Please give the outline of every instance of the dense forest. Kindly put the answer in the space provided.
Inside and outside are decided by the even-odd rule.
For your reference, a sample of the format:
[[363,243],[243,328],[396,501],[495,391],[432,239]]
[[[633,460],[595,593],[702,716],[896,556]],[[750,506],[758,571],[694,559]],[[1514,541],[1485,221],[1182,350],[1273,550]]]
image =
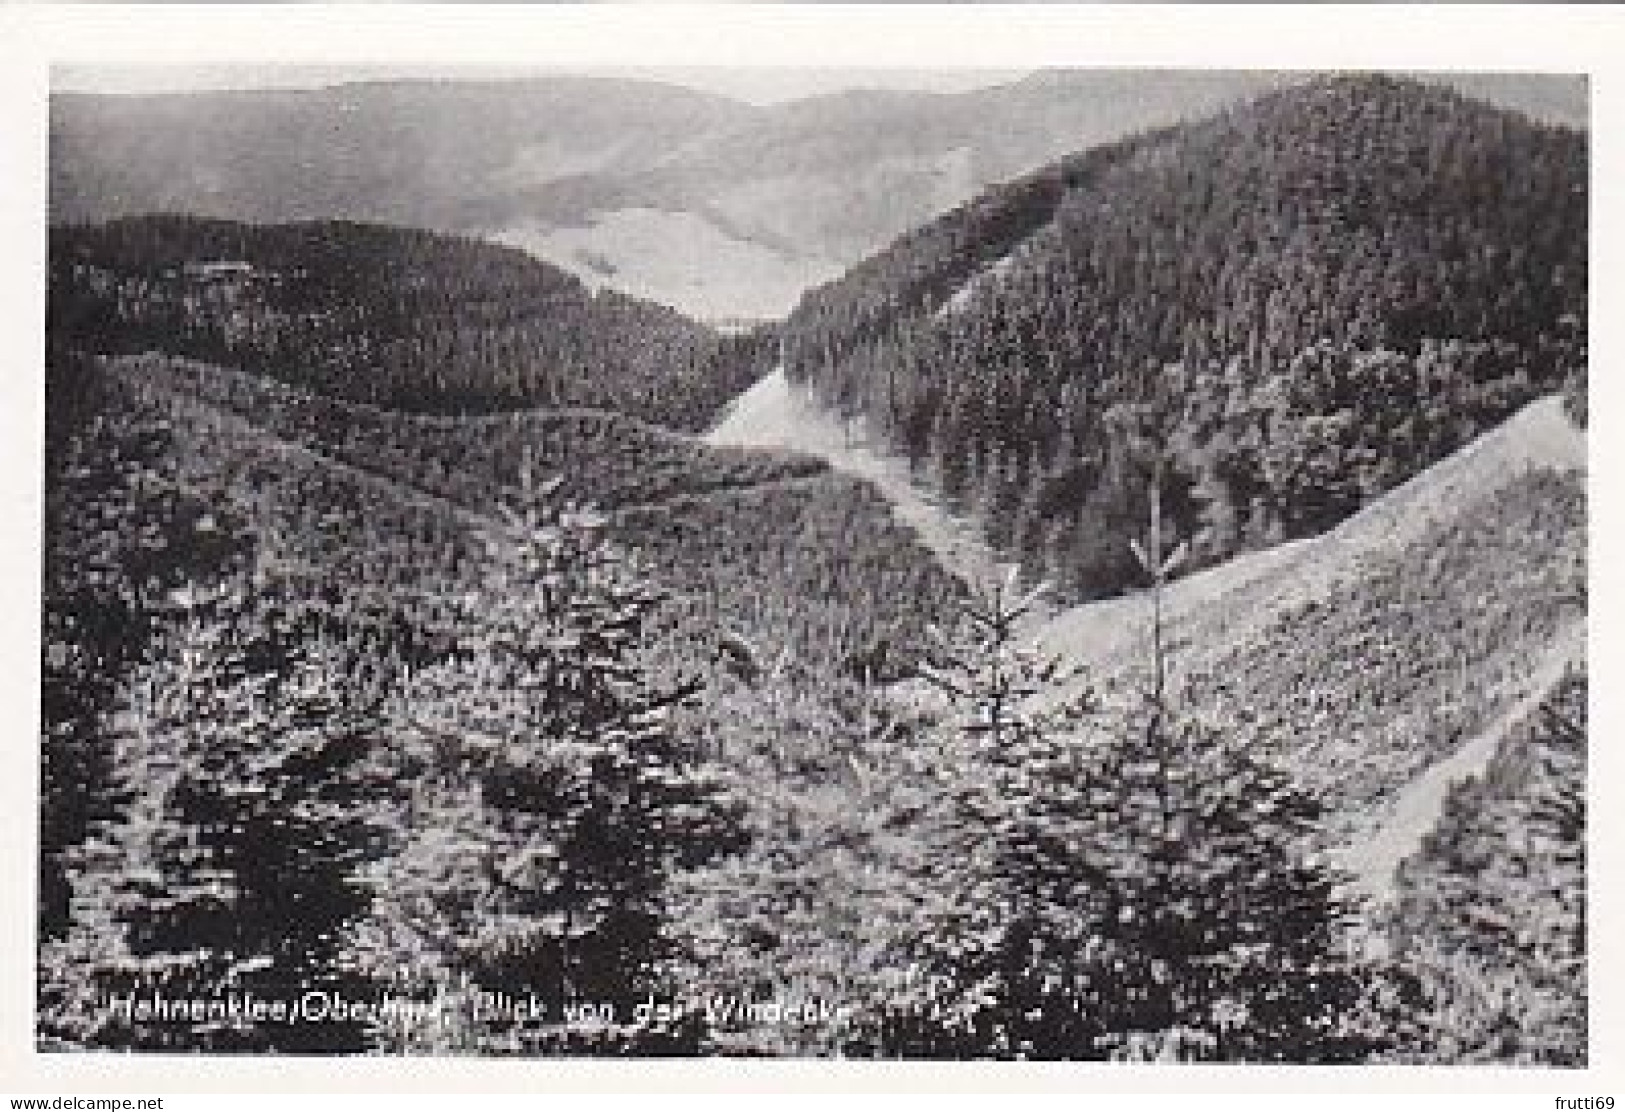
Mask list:
[[[313,458],[290,460],[287,445],[250,437],[199,406],[169,405],[81,365],[81,380],[112,404],[64,436],[55,492],[96,481],[95,518],[61,531],[48,556],[47,690],[70,694],[47,705],[46,904],[42,907],[41,1032],[47,1045],[332,1052],[380,1045],[388,1017],[291,1023],[250,1015],[156,1016],[107,1002],[124,999],[365,998],[400,970],[426,978],[419,991],[502,984],[519,941],[545,969],[533,988],[555,1013],[581,994],[612,1001],[638,996],[663,935],[652,909],[668,859],[701,860],[735,843],[736,806],[687,731],[679,735],[664,719],[687,692],[648,677],[634,659],[657,595],[623,564],[590,518],[536,510],[476,529],[437,508],[393,498]],[[462,924],[476,907],[511,925],[515,937],[474,933],[453,951],[423,905],[438,900],[434,914]],[[580,870],[545,894],[524,885],[519,872],[561,852]],[[91,614],[135,612],[142,623],[110,628],[60,611],[59,598],[81,598]],[[110,484],[83,464],[89,447],[118,477]],[[633,856],[601,852],[608,839],[639,846]],[[390,917],[379,889],[411,904]],[[74,501],[52,502],[58,513],[79,524]],[[110,689],[94,704],[80,694],[99,681]],[[447,734],[448,714],[481,714]],[[82,559],[109,545],[118,550],[97,562]]]
[[784,330],[785,370],[840,411],[863,420],[957,504],[975,511],[994,540],[1038,577],[1055,578],[1081,598],[1113,594],[1136,582],[1123,533],[1153,476],[1135,463],[1134,441],[1149,437],[1164,448],[1159,482],[1171,520],[1192,542],[1191,568],[1327,528],[1540,395],[1568,384],[1581,393],[1585,351],[1587,147],[1582,133],[1533,123],[1441,89],[1381,76],[1346,76],[1272,94],[1210,121],[1122,140],[988,192],[806,296]]
[[[899,1057],[1584,1065],[1586,1049],[1584,669],[1586,491],[1573,420],[1584,419],[1584,141],[1401,81],[1347,77],[1275,94],[1226,116],[1089,151],[974,201],[809,297],[782,335],[786,367],[847,416],[869,420],[1020,560],[986,584],[952,579],[873,489],[804,454],[712,449],[692,434],[773,357],[774,332],[727,339],[659,307],[598,293],[518,254],[428,233],[336,222],[268,228],[160,216],[53,232],[47,364],[38,1043],[44,1050]],[[1350,558],[1333,568],[1309,549],[1240,637],[1201,643],[1173,599],[1184,571],[1339,523]],[[1467,460],[1441,506],[1390,489],[1559,386],[1571,387],[1557,449],[1492,474]],[[1483,768],[1448,788],[1439,821],[1370,892],[1339,852],[1370,837],[1398,795],[1467,742],[1487,745]],[[1122,646],[1086,666],[1034,648],[1030,622],[1055,599],[1127,588]]]
[[[864,721],[870,685],[918,657],[931,616],[948,614],[959,591],[864,488],[801,460],[719,453],[717,459],[630,419],[602,436],[606,415],[518,418],[507,441],[427,435],[446,420],[354,406],[183,360],[57,354],[53,361],[52,542],[48,548],[42,1030],[46,1046],[338,1051],[370,1048],[618,1052],[693,1051],[697,1035],[560,1019],[569,1006],[627,1009],[647,995],[677,996],[653,966],[673,930],[693,944],[699,895],[671,908],[660,887],[763,832],[782,844],[771,802],[826,789]],[[215,995],[227,989],[268,998],[318,991],[366,999],[534,991],[553,1020],[527,1033],[502,1024],[441,1031],[332,1023],[296,1027],[124,1021],[101,1005],[131,991]],[[638,877],[582,878],[578,904],[555,901],[504,913],[527,946],[534,924],[576,915],[542,982],[516,981],[517,939],[444,950],[501,892],[479,889],[489,863],[533,851],[541,832],[526,808],[544,808],[582,870],[651,852]],[[555,767],[580,777],[541,800],[536,757],[508,752],[519,736],[559,737]],[[598,514],[565,489],[592,487],[592,460],[627,499]],[[418,923],[419,898],[399,886],[413,870],[445,904],[438,926]],[[611,899],[637,900],[597,943],[581,934]],[[606,793],[578,821],[552,812],[582,791]],[[468,784],[467,769],[497,756],[524,764]],[[605,732],[616,699],[627,701],[625,742]],[[488,811],[505,776],[519,812]],[[525,718],[542,712],[577,715],[575,743],[560,721]],[[283,847],[284,810],[301,816],[296,844]],[[667,724],[654,736],[640,715],[653,702]],[[639,840],[671,825],[670,852]],[[560,551],[531,552],[535,534],[554,537]],[[508,422],[489,416],[463,430],[490,432]],[[621,689],[639,675],[649,694],[641,700]],[[564,643],[586,655],[570,665],[557,657]],[[699,814],[692,846],[676,830]],[[474,839],[445,858],[452,832]],[[582,633],[552,623],[605,622]],[[611,689],[578,707],[593,682]],[[394,983],[403,968],[431,979]],[[695,776],[693,793],[667,781]]]
[[[1504,968],[1463,925],[1505,899],[1534,925],[1573,887],[1525,891],[1521,811],[1494,819],[1491,833],[1444,833],[1417,865],[1449,878],[1450,905],[1406,897],[1388,929],[1368,919],[1320,852],[1364,781],[1359,776],[1286,774],[1271,747],[1312,724],[1330,740],[1371,693],[1331,682],[1386,656],[1369,634],[1439,609],[1407,595],[1444,591],[1434,633],[1458,641],[1482,632],[1485,601],[1501,598],[1518,630],[1542,621],[1541,599],[1564,588],[1537,550],[1573,525],[1574,496],[1549,480],[1504,507],[1535,525],[1477,522],[1478,535],[1522,538],[1530,566],[1511,591],[1447,589],[1487,560],[1472,529],[1427,536],[1429,579],[1405,555],[1374,590],[1291,619],[1279,633],[1347,658],[1314,665],[1328,689],[1304,691],[1284,664],[1229,668],[1289,690],[1228,693],[1282,719],[1254,719],[1195,687],[1151,703],[1022,649],[1012,631],[1023,601],[1013,589],[955,607],[946,590],[934,632],[910,621],[904,672],[947,698],[898,700],[814,634],[874,630],[888,604],[919,616],[883,579],[865,596],[863,562],[815,572],[856,535],[791,510],[804,478],[682,497],[668,564],[628,556],[657,533],[562,505],[557,487],[514,476],[481,503],[413,485],[439,450],[402,414],[387,452],[385,414],[302,397],[300,405],[374,431],[348,441],[274,436],[219,402],[252,397],[252,381],[185,361],[63,359],[53,370],[52,531],[48,555],[46,837],[40,1032],[45,1047],[413,1052],[1192,1058],[1316,1061],[1500,1058],[1576,1062],[1576,934],[1554,934],[1519,967],[1552,1005],[1508,1034],[1485,1002],[1462,1004],[1451,953],[1476,955],[1489,993]],[[228,995],[440,1002],[442,1022],[409,1011],[301,1024],[140,1017],[106,1000]],[[1538,783],[1516,771],[1547,758],[1510,748],[1481,790],[1572,797],[1581,782],[1570,741]],[[1496,837],[1507,883],[1480,890],[1449,847]],[[748,564],[741,578],[716,578],[716,610],[691,605],[708,553]],[[1556,819],[1537,852],[1573,862],[1584,826]],[[781,1023],[749,1018],[739,1002],[822,1002]],[[542,1018],[501,1014],[494,992],[539,1000]],[[719,541],[724,531],[778,544],[765,561]],[[1365,956],[1360,938],[1391,930],[1397,960]],[[636,1009],[650,999],[672,1004],[658,1023]],[[286,387],[266,382],[262,393],[296,409]],[[881,516],[843,524],[879,532]]]
[[573,276],[514,249],[412,229],[332,221],[260,227],[179,215],[153,215],[93,226],[52,228],[50,332],[95,337],[98,351],[162,350],[238,367],[337,397],[419,412],[469,414],[543,405],[608,407],[678,428],[702,430],[721,407],[758,373],[769,343],[763,335],[722,336],[661,306],[606,290],[593,293]]
[[1444,816],[1421,853],[1403,865],[1392,931],[1397,955],[1418,974],[1428,1004],[1419,1017],[1424,1041],[1452,1061],[1577,1066],[1587,1033],[1585,852],[1587,687],[1583,672],[1575,669],[1504,738],[1485,774],[1453,789]]

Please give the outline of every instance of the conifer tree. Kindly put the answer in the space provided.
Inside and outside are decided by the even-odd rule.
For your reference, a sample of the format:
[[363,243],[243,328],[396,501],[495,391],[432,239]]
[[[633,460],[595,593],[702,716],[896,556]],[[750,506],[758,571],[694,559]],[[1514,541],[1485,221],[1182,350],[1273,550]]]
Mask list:
[[899,776],[927,784],[933,799],[918,820],[929,849],[913,860],[911,931],[899,946],[890,998],[872,1019],[868,1039],[879,1052],[909,1056],[1020,1056],[1024,1050],[1008,1020],[1030,989],[1022,946],[1044,916],[1051,883],[1042,867],[1032,867],[1044,852],[1032,838],[1065,837],[1069,812],[1081,804],[1076,756],[1062,741],[1086,712],[1091,698],[1076,670],[1021,645],[1022,623],[1047,587],[1021,592],[1015,567],[964,605],[959,629],[937,632],[937,652],[919,671],[953,705],[954,721],[892,753]]
[[1312,857],[1321,807],[1282,771],[1261,761],[1173,701],[1160,604],[1165,583],[1188,551],[1183,542],[1169,550],[1160,507],[1161,453],[1153,443],[1148,532],[1133,550],[1149,582],[1151,678],[1140,707],[1125,707],[1090,762],[1094,849],[1080,862],[1075,897],[1101,936],[1089,997],[1098,1046],[1115,1056],[1270,1061],[1338,1061],[1365,1057],[1377,1043],[1362,1021],[1368,986],[1346,936],[1352,910],[1340,897],[1340,877]]
[[1370,978],[1347,948],[1339,878],[1309,855],[1320,808],[1289,779],[1173,705],[1161,629],[1160,592],[1182,549],[1167,553],[1153,475],[1150,530],[1134,549],[1150,580],[1151,677],[1140,696],[1105,698],[1095,708],[1063,697],[1058,673],[1017,648],[1015,616],[1021,609],[999,599],[967,615],[973,632],[930,678],[968,712],[929,755],[946,801],[936,812],[934,876],[922,878],[920,929],[910,952],[912,974],[875,1040],[891,1054],[1060,1058],[1187,1058],[1268,1061],[1337,1061],[1362,1058],[1379,1045],[1365,1017]]
[[[41,953],[41,1030],[48,1044],[132,1049],[350,1051],[361,1049],[361,1027],[349,1022],[273,1023],[212,1006],[253,998],[293,1007],[306,993],[361,994],[338,957],[339,927],[362,909],[363,895],[352,882],[356,864],[369,850],[355,770],[375,735],[367,711],[340,690],[349,662],[287,637],[295,623],[270,588],[240,573],[218,581],[188,584],[173,590],[152,659],[135,674],[114,716],[111,743],[122,807],[70,855],[70,929]],[[154,1001],[203,1008],[200,1014],[141,1013],[139,1004]]]
[[[736,844],[736,809],[718,776],[666,725],[666,712],[695,688],[657,689],[636,662],[641,633],[660,597],[632,575],[602,537],[602,520],[588,513],[540,511],[512,518],[511,527],[489,538],[494,570],[481,589],[460,601],[462,641],[452,659],[418,673],[402,695],[396,744],[387,753],[378,775],[405,786],[388,817],[400,848],[374,872],[376,912],[354,932],[360,962],[403,993],[452,1000],[456,1021],[448,1026],[376,1032],[390,1049],[628,1053],[673,1049],[692,1034],[634,1026],[634,1006],[662,988],[658,971],[672,944],[663,903],[666,878]],[[484,992],[540,1002],[535,1016],[482,1020],[471,1010]],[[611,1022],[600,1022],[599,1005],[608,1006]]]

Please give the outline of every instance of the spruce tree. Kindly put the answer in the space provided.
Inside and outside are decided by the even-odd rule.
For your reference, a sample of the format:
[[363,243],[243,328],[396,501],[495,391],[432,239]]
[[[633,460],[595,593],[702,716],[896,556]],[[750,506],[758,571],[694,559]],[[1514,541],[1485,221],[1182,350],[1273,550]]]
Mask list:
[[920,853],[898,863],[914,905],[892,958],[893,982],[859,1043],[880,1053],[910,1056],[1021,1056],[1024,1050],[1010,1022],[1018,997],[1028,992],[1020,947],[1045,905],[1048,881],[1036,864],[1045,852],[1034,839],[1064,838],[1068,811],[1079,806],[1076,754],[1056,739],[1068,736],[1087,712],[1091,697],[1076,670],[1021,645],[1022,623],[1047,587],[1021,592],[1017,569],[1011,567],[1003,579],[983,589],[963,607],[958,629],[936,632],[937,646],[920,676],[945,696],[954,712],[951,721],[888,754],[897,776],[923,784],[930,799],[914,821],[925,845]]
[[[375,1032],[391,1049],[611,1053],[671,1051],[692,1043],[694,1032],[638,1028],[633,1009],[650,994],[665,994],[660,971],[673,946],[664,905],[666,878],[736,844],[736,809],[720,779],[666,723],[668,709],[694,692],[691,684],[668,690],[651,684],[636,659],[643,629],[660,599],[603,539],[602,520],[587,512],[529,513],[489,537],[493,571],[479,590],[458,601],[462,641],[453,657],[416,675],[399,701],[397,735],[377,774],[404,786],[389,818],[399,848],[374,871],[376,911],[353,935],[360,962],[403,994],[447,1000],[451,1023]],[[482,1018],[473,1010],[485,993],[540,1003],[535,1016]]]
[[[365,904],[353,873],[370,848],[356,770],[376,736],[370,715],[343,688],[351,663],[290,636],[297,623],[271,587],[239,573],[218,581],[187,584],[172,591],[152,657],[133,677],[112,717],[110,740],[121,807],[69,855],[70,921],[64,938],[41,949],[41,1034],[46,1045],[163,1050],[355,1051],[362,1048],[360,1026],[347,1022],[268,1022],[213,1006],[253,998],[293,1007],[305,994],[364,995],[338,955],[339,931]],[[201,1014],[142,1014],[141,1002],[202,1006]]]
[[902,950],[909,976],[876,1028],[880,1050],[908,1055],[1326,1061],[1358,1060],[1377,1048],[1380,1038],[1366,1021],[1371,978],[1347,947],[1348,908],[1339,897],[1339,877],[1310,854],[1321,810],[1283,771],[1266,765],[1173,703],[1160,616],[1162,586],[1181,552],[1167,553],[1153,472],[1151,527],[1134,551],[1150,579],[1151,675],[1144,690],[1088,701],[1068,696],[1077,681],[1018,647],[1016,619],[1021,607],[995,596],[967,617],[970,632],[930,677],[957,702],[960,717],[922,761],[921,773],[942,780],[930,875],[919,876],[919,931]]

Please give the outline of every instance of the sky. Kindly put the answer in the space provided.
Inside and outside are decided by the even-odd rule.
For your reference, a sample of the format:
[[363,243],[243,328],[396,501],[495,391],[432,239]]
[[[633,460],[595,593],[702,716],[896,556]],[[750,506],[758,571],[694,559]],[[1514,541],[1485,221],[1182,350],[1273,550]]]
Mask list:
[[1030,71],[1005,69],[862,69],[705,67],[661,68],[606,67],[589,70],[545,70],[505,67],[313,66],[127,66],[61,67],[53,71],[52,86],[54,90],[122,93],[271,88],[311,88],[351,81],[408,78],[513,79],[568,73],[659,80],[726,95],[760,105],[853,88],[961,91],[1015,81]]

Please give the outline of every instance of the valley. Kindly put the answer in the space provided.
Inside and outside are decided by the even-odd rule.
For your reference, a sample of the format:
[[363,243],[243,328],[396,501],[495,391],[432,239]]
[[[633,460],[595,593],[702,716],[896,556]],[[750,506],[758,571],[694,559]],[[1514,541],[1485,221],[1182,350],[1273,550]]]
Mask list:
[[805,289],[838,276],[845,266],[835,259],[805,254],[799,249],[737,237],[702,214],[646,208],[629,208],[590,217],[590,223],[580,226],[525,225],[497,230],[489,238],[559,264],[590,286],[620,289],[648,300],[677,307],[693,317],[712,322],[730,319],[769,320],[785,317]]
[[[56,108],[48,321],[38,1043],[42,1049],[497,1056],[763,1056],[1565,1066],[1588,1061],[1585,892],[1587,544],[1586,135],[1432,83],[1384,75],[1149,74],[1053,73],[970,94],[852,91],[767,109],[625,83],[348,87],[316,94],[246,95],[193,138],[191,179],[151,168],[133,138],[187,126],[197,103],[64,98]],[[208,997],[230,987],[277,999],[313,989],[451,1002],[450,1023],[157,1023],[96,1009],[109,992]],[[240,144],[336,112],[351,139],[399,138],[389,155],[310,138],[314,182],[372,182],[370,203],[268,178]],[[480,1013],[489,992],[539,1000],[534,1015]],[[185,213],[107,211],[159,195]],[[740,1009],[645,1007],[739,999]]]

